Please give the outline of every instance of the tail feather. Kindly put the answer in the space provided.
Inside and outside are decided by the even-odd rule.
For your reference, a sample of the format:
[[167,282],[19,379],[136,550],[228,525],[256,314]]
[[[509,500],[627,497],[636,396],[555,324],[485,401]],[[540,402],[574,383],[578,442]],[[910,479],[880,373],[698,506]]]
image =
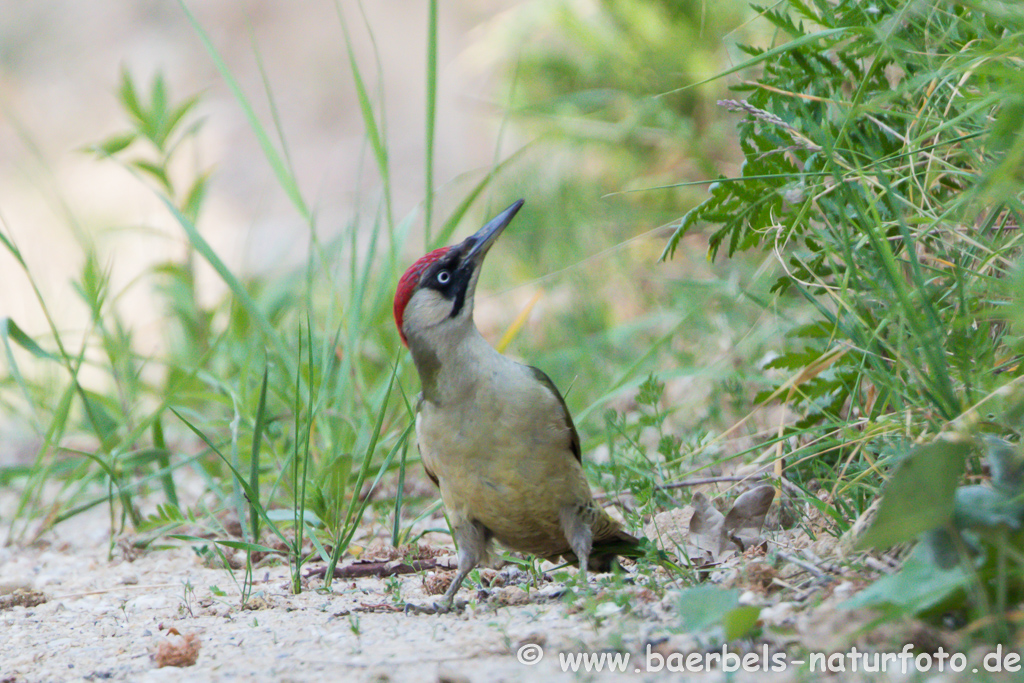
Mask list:
[[641,550],[642,545],[641,540],[622,530],[618,529],[609,537],[595,541],[588,564],[588,569],[597,572],[606,572],[611,571],[617,557],[641,557],[645,555],[645,551]]
[[655,544],[647,538],[637,538],[621,530],[616,535],[606,540],[594,543],[588,568],[593,571],[606,572],[611,570],[617,557],[638,558],[646,558],[668,569],[682,571],[678,559],[671,554],[657,548]]
[[[678,560],[669,554],[657,548],[653,542],[646,538],[638,538],[623,530],[619,523],[593,502],[588,510],[597,518],[591,521],[592,541],[591,551],[588,562],[588,570],[596,572],[610,572],[615,565],[617,557],[638,558],[646,558],[667,568],[679,569]],[[563,552],[556,552],[550,557],[544,558],[554,562],[560,557],[567,563],[578,564],[579,558],[570,550]]]

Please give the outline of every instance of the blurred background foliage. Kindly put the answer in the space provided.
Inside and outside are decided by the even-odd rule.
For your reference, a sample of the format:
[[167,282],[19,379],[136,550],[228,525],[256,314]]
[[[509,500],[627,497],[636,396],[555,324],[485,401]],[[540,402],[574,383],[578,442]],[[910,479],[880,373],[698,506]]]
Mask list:
[[[776,49],[747,48],[751,62],[764,66],[758,83],[735,87],[747,99],[728,105],[745,115],[738,134],[745,160],[740,177],[722,177],[703,204],[686,215],[668,245],[668,254],[692,226],[711,224],[710,253],[773,252],[782,268],[772,291],[797,293],[815,306],[814,320],[789,332],[785,351],[765,367],[786,372],[758,397],[763,400],[802,368],[819,367],[814,376],[787,390],[789,404],[801,417],[788,429],[795,433],[814,425],[816,434],[857,423],[867,436],[852,442],[844,433],[830,461],[845,457],[862,461],[862,447],[876,455],[890,442],[883,434],[913,439],[941,429],[1019,378],[1020,331],[1008,326],[1005,312],[1015,306],[1016,292],[1008,285],[1019,256],[1021,187],[1009,178],[1019,175],[1019,161],[1006,152],[1020,146],[1019,61],[1007,58],[1007,39],[1024,34],[1024,14],[1001,5],[985,3],[832,3],[816,0],[766,10],[763,15],[785,38]],[[1015,433],[1020,425],[1000,423],[991,428]]]
[[[721,79],[679,92],[680,83],[702,83],[731,65],[737,39],[756,32],[746,23],[755,16],[743,2],[719,2],[712,13],[702,2],[575,1],[525,3],[495,38],[503,46],[505,86],[509,89],[508,125],[516,136],[530,142],[516,166],[501,182],[510,194],[527,197],[526,220],[506,237],[511,246],[498,257],[514,262],[523,278],[548,294],[539,305],[556,309],[557,315],[540,315],[528,333],[514,339],[512,350],[549,368],[558,384],[584,396],[569,402],[579,411],[608,390],[608,368],[631,368],[624,380],[635,387],[652,367],[677,378],[692,378],[705,388],[695,394],[675,392],[677,422],[694,429],[710,416],[716,429],[736,418],[729,399],[739,386],[734,353],[757,358],[765,339],[775,334],[771,324],[748,335],[764,309],[744,295],[744,288],[765,289],[760,259],[740,259],[728,264],[707,262],[699,236],[676,264],[656,264],[670,225],[705,197],[704,178],[738,163],[732,123],[715,104],[728,90]],[[497,288],[509,286],[504,271],[493,268],[483,281]]]

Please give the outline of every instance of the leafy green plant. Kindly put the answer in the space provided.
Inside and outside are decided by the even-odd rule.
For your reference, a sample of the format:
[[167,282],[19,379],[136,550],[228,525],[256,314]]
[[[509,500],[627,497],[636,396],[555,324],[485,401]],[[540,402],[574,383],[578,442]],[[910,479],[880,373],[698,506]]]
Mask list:
[[[636,413],[631,415],[611,410],[605,411],[605,443],[608,455],[607,461],[599,463],[588,463],[589,468],[597,473],[603,486],[609,491],[630,491],[636,500],[636,509],[632,511],[633,522],[639,524],[642,515],[675,506],[672,496],[657,486],[692,468],[692,460],[683,457],[682,440],[667,428],[665,421],[669,414],[661,405],[665,384],[650,374],[639,386],[636,397]],[[648,430],[657,432],[658,445],[652,449],[647,446]]]
[[[907,612],[930,617],[964,609],[974,621],[986,617],[991,638],[1005,642],[1012,628],[1007,608],[1024,598],[1024,451],[1020,446],[986,434],[977,438],[942,440],[916,447],[900,461],[886,487],[876,517],[859,542],[862,547],[885,547],[919,538],[920,542],[899,572],[883,578],[845,604],[849,607],[874,607],[893,617]],[[958,486],[967,459],[980,448],[992,479],[987,483]]]
[[[398,341],[389,322],[391,293],[404,264],[397,248],[413,223],[368,226],[370,245],[357,244],[358,225],[326,244],[320,241],[291,171],[257,118],[250,119],[271,165],[312,232],[309,260],[274,284],[236,275],[209,244],[198,227],[208,174],[183,182],[170,171],[178,152],[200,129],[189,120],[199,100],[174,101],[159,74],[145,94],[126,70],[117,95],[130,123],[130,130],[88,148],[103,159],[117,162],[153,190],[186,236],[188,248],[185,261],[160,264],[138,280],[158,282],[156,301],[166,305],[170,342],[166,357],[142,358],[132,344],[131,329],[120,320],[100,256],[90,249],[78,288],[92,313],[93,325],[79,349],[64,348],[65,332],[51,319],[56,352],[30,338],[11,320],[3,320],[3,338],[12,373],[30,408],[43,407],[37,415],[41,430],[49,430],[16,518],[25,522],[42,507],[41,486],[55,478],[67,481],[67,494],[46,503],[50,525],[105,501],[149,542],[184,525],[197,525],[215,535],[218,544],[246,551],[248,572],[252,572],[252,553],[278,552],[261,538],[268,532],[276,535],[293,565],[293,589],[298,590],[300,568],[311,552],[337,562],[355,532],[371,499],[360,495],[406,461],[410,406],[389,400],[406,367],[394,357]],[[39,359],[62,365],[72,380],[50,415],[44,407],[54,404],[45,387],[18,370],[16,346]],[[188,466],[205,479],[210,495],[198,504],[208,517],[183,509],[172,473]],[[201,307],[195,289],[194,264],[204,259],[227,285],[229,296],[211,307]],[[105,351],[112,388],[93,389],[78,382],[78,373],[94,343]],[[166,493],[155,514],[143,519],[132,497],[149,491],[157,481]],[[82,420],[100,448],[61,449],[62,438],[77,430]],[[247,100],[199,24],[195,24],[244,109],[251,114]],[[440,227],[445,240],[484,186],[484,181]],[[3,235],[3,244],[28,271],[14,241]],[[240,522],[230,533],[217,517],[227,512]],[[109,490],[98,495],[92,486],[98,479]],[[397,535],[402,514],[401,502],[395,505]],[[152,432],[152,445],[136,443]],[[75,469],[67,467],[69,453],[75,456]],[[187,454],[199,436],[199,452]],[[169,407],[181,420],[166,418]]]
[[[172,464],[163,430],[162,415],[167,402],[156,399],[157,406],[138,407],[152,397],[153,389],[144,379],[145,360],[136,355],[132,330],[125,322],[116,304],[120,293],[111,290],[109,268],[103,265],[97,247],[82,232],[84,257],[81,275],[72,285],[89,311],[90,325],[77,351],[70,348],[35,284],[36,295],[49,322],[55,351],[48,351],[27,336],[13,321],[6,321],[4,339],[9,365],[38,422],[49,420],[48,426],[38,425],[47,434],[15,515],[10,541],[22,538],[23,531],[14,531],[43,502],[38,498],[43,483],[59,473],[69,485],[65,493],[75,503],[55,509],[38,532],[103,502],[109,502],[112,532],[125,528],[126,521],[136,528],[143,523],[134,496],[149,490],[155,479],[172,507],[179,503],[173,472],[184,463]],[[179,192],[169,170],[177,150],[198,133],[200,123],[190,123],[189,116],[197,102],[194,98],[172,105],[162,76],[155,77],[148,97],[141,97],[132,76],[125,70],[117,97],[131,120],[130,129],[88,149],[99,156],[125,155],[146,143],[151,154],[135,156],[124,163],[128,169],[156,180],[169,201],[191,216],[198,215],[205,193],[206,175],[193,180],[185,191]],[[37,359],[59,364],[71,378],[52,411],[44,394],[54,388],[31,382],[21,373],[11,347],[13,341]],[[76,431],[78,424],[96,441],[97,450],[60,448],[63,435]],[[106,386],[93,388],[79,380],[85,365],[96,366],[107,381]],[[13,241],[3,236],[3,244],[33,281],[33,276]],[[104,483],[107,495],[82,495],[97,481]],[[162,393],[164,398],[189,371],[172,378]],[[103,361],[92,360],[90,352],[95,345]],[[195,311],[194,291],[190,289],[191,310]],[[72,461],[61,460],[62,455],[72,455]],[[69,472],[67,463],[78,462]],[[186,280],[194,282],[189,269]]]
[[680,619],[679,629],[689,633],[713,633],[720,639],[729,641],[748,636],[756,630],[760,607],[739,604],[740,593],[738,589],[725,589],[711,585],[701,585],[679,592],[676,598],[676,606]]
[[[129,129],[87,148],[101,158],[113,158],[133,172],[154,181],[166,200],[192,224],[197,222],[207,194],[211,170],[199,172],[190,177],[176,178],[171,167],[199,134],[205,119],[192,117],[200,100],[196,95],[179,102],[172,98],[162,73],[155,73],[148,94],[142,91],[129,71],[123,69],[118,94],[119,103],[129,119]],[[169,387],[189,380],[188,369],[196,366],[209,351],[213,338],[211,324],[213,312],[204,308],[199,301],[196,279],[197,251],[189,245],[182,260],[170,260],[154,267],[167,309],[167,319],[171,326],[169,333],[173,351],[180,361],[171,364],[167,379]]]
[[[899,462],[865,543],[880,546],[923,537],[901,573],[877,583],[854,604],[898,603],[902,612],[921,613],[954,603],[993,617],[992,637],[1006,636],[1007,610],[1019,594],[1021,489],[1015,479],[1017,448],[995,438],[933,442],[908,452],[907,441],[926,440],[958,419],[977,422],[976,409],[1020,378],[1020,329],[1005,324],[1014,303],[1008,277],[1019,257],[1024,116],[1020,95],[1024,12],[1019,7],[981,0],[951,4],[889,0],[871,3],[791,0],[758,10],[775,32],[769,47],[743,47],[749,59],[720,76],[757,68],[760,75],[732,88],[746,98],[720,101],[721,106],[744,115],[737,131],[744,161],[739,174],[711,183],[709,197],[681,219],[662,256],[671,259],[685,234],[710,225],[710,256],[755,251],[772,255],[779,266],[775,301],[806,300],[814,317],[791,326],[782,349],[764,364],[769,382],[754,401],[781,401],[798,416],[780,426],[776,438],[778,463],[797,484],[827,481],[833,494],[825,502],[809,496],[840,525],[866,508],[884,464]],[[993,484],[958,487],[966,463],[973,465],[978,450],[984,450]],[[1020,420],[1009,413],[988,415],[984,431],[1018,441]]]
[[715,182],[709,198],[683,218],[664,255],[670,257],[683,234],[702,222],[719,226],[711,236],[710,255],[758,248],[774,252],[785,270],[775,290],[800,293],[817,307],[817,319],[789,333],[791,348],[766,367],[792,369],[807,366],[840,348],[847,351],[825,372],[796,388],[789,403],[803,412],[805,425],[855,416],[873,420],[892,412],[912,411],[924,424],[939,425],[1017,375],[1000,360],[1006,349],[1005,330],[992,315],[1002,300],[997,284],[1016,255],[1021,193],[1006,186],[992,193],[1012,139],[993,146],[996,120],[1006,136],[1022,113],[1010,104],[1020,77],[1003,65],[1009,35],[1024,35],[1024,15],[1007,9],[1005,21],[993,22],[989,2],[962,3],[954,8],[891,0],[870,4],[792,1],[762,11],[782,40],[772,49],[745,48],[752,59],[736,68],[763,67],[758,82],[734,87],[748,99],[722,103],[746,115],[738,130],[745,159],[742,175]]

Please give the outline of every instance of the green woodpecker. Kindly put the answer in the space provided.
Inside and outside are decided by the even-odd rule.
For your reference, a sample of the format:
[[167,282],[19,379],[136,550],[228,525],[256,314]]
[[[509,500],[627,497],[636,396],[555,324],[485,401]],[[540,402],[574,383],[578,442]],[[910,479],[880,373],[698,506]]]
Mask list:
[[550,378],[541,370],[518,363],[497,352],[482,336],[473,322],[474,295],[484,257],[523,204],[520,199],[463,242],[432,251],[415,262],[398,281],[393,314],[402,339],[409,348],[422,384],[416,427],[419,449],[428,476],[438,485],[458,549],[458,572],[441,604],[449,608],[466,575],[487,555],[492,538],[513,550],[552,560],[578,561],[581,578],[585,581],[587,568],[606,571],[617,553],[639,544],[595,502],[582,468],[580,440],[564,400]]

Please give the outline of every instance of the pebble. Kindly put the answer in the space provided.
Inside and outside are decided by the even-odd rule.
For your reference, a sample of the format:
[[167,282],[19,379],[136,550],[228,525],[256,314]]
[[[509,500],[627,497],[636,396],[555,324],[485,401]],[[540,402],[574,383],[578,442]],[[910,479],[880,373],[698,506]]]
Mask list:
[[170,601],[167,596],[158,594],[148,595],[144,594],[135,597],[128,601],[126,608],[136,610],[147,610],[164,609],[170,605]]
[[622,611],[622,607],[610,601],[608,601],[600,604],[595,611],[595,616],[600,618],[609,617]]

